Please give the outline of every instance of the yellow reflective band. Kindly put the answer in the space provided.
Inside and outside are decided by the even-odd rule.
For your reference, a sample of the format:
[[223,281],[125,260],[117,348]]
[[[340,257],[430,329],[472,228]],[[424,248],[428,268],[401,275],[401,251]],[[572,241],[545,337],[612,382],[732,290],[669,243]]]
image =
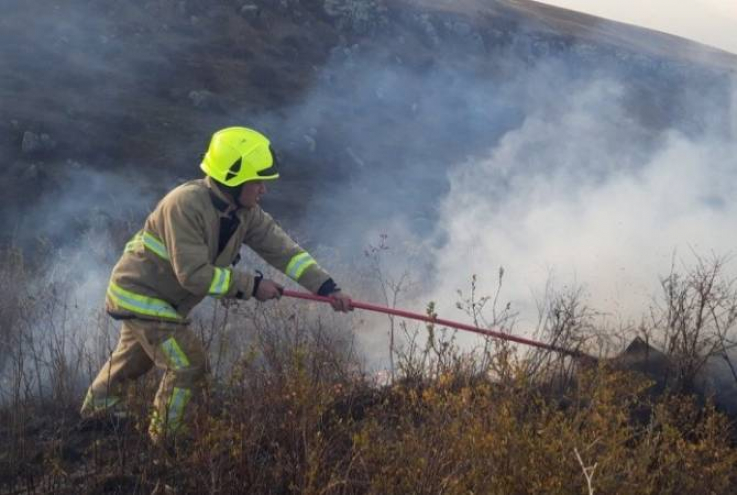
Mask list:
[[173,370],[180,370],[191,365],[186,355],[173,337],[172,337],[161,344],[161,346]]
[[288,264],[285,273],[291,278],[297,282],[307,268],[318,263],[306,252],[301,252],[293,257]]
[[174,433],[181,427],[185,409],[191,397],[191,391],[187,389],[175,387],[166,408],[166,417],[162,419],[158,410],[153,410],[151,429],[155,434],[162,434],[165,429],[167,433]]
[[152,234],[143,230],[142,236],[143,242],[146,247],[147,248],[165,260],[170,260],[164,243]]
[[108,409],[114,406],[120,402],[120,398],[115,396],[110,396],[103,398],[95,398],[91,392],[92,391],[88,391],[82,406],[83,410],[84,409],[88,408],[96,411]]
[[191,391],[188,389],[174,387],[172,395],[168,407],[168,430],[172,432],[176,431],[181,425],[184,414],[184,410],[191,396]]
[[108,295],[117,306],[142,315],[181,320],[181,318],[170,304],[165,301],[155,298],[141,295],[125,290],[111,281],[107,291]]
[[152,434],[160,435],[163,433],[162,422],[158,413],[158,410],[154,409],[151,416],[151,421],[150,430]]
[[133,252],[138,250],[142,245],[160,257],[165,260],[170,260],[164,243],[151,233],[144,231],[138,231],[125,246],[125,252]]
[[208,293],[213,296],[221,296],[227,293],[230,287],[231,277],[231,270],[222,268],[214,267],[214,272],[211,284]]
[[126,244],[124,252],[134,252],[140,250],[138,249],[144,246],[140,233],[135,236]]

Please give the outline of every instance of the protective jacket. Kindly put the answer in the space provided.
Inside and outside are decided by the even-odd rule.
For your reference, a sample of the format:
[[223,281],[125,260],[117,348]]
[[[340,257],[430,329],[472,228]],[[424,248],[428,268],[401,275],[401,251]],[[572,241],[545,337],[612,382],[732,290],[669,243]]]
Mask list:
[[125,251],[113,270],[107,293],[107,310],[115,318],[138,318],[185,322],[189,312],[206,296],[247,299],[252,295],[257,275],[232,268],[238,260],[241,244],[247,245],[270,264],[313,293],[318,293],[324,285],[334,285],[329,274],[318,265],[313,258],[287,235],[268,213],[257,207],[248,209],[238,207],[231,198],[220,191],[210,177],[184,183],[166,195],[148,217],[143,228],[126,245]]

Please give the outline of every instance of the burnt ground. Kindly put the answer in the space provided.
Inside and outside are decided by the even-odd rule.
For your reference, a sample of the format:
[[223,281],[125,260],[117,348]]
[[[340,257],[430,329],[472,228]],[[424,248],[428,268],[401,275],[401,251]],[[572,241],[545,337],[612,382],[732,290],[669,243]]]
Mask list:
[[[149,451],[146,437],[134,427],[112,427],[108,429],[83,427],[75,411],[71,409],[57,409],[53,415],[46,415],[37,411],[25,418],[3,416],[3,427],[0,433],[4,447],[0,457],[0,492],[5,493],[116,493],[151,492],[157,480],[166,476],[153,462],[153,456]],[[137,467],[132,471],[124,469],[133,465]],[[121,470],[109,469],[114,465]]]

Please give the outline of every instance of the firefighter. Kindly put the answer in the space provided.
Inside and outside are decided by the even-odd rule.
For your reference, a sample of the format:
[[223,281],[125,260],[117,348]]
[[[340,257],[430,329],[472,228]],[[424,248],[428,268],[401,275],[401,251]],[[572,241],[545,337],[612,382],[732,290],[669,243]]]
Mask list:
[[332,278],[309,254],[290,238],[258,203],[266,191],[266,182],[279,178],[276,160],[268,139],[257,131],[242,127],[232,127],[215,132],[200,167],[205,174],[205,178],[185,183],[169,192],[147,218],[142,229],[128,242],[120,259],[113,269],[107,292],[106,305],[109,314],[122,322],[119,343],[88,389],[81,411],[83,418],[113,418],[125,416],[124,393],[126,383],[141,376],[155,366],[164,372],[154,403],[149,433],[154,442],[159,443],[186,430],[187,419],[203,386],[208,366],[206,352],[202,343],[188,325],[187,315],[205,297],[266,301],[281,297],[282,286],[256,272],[235,269],[241,245],[246,244],[270,264],[313,293],[331,297],[333,310],[344,312],[352,310],[350,298],[340,290]]

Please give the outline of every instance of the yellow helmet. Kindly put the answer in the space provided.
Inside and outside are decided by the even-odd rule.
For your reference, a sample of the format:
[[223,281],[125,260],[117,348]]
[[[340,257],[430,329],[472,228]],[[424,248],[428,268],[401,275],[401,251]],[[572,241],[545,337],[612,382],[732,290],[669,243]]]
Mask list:
[[270,141],[259,132],[243,127],[231,127],[218,131],[213,135],[207,152],[200,166],[201,170],[207,175],[219,183],[229,187],[238,186],[246,182],[256,180],[273,180],[278,178],[279,174],[276,168],[276,160],[270,146]]

